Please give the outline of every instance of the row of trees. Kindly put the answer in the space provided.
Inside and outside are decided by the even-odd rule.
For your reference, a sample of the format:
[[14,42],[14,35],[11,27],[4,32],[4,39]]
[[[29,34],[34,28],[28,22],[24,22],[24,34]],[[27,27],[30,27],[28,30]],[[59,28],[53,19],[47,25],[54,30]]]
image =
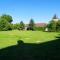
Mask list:
[[[24,22],[23,21],[19,22],[21,23],[13,24],[13,29],[23,30],[27,29],[25,30],[34,30],[35,24],[33,19],[31,19],[29,23],[30,24],[24,24]],[[25,28],[26,27],[28,28]]]
[[[22,20],[20,23],[12,24],[13,19],[12,16],[4,14],[5,15],[0,16],[0,31],[5,31],[18,29],[19,30],[24,30],[26,26],[27,28],[27,30],[45,30],[45,28],[48,28],[48,31],[60,31],[60,21],[55,14],[52,19],[49,23],[48,23],[46,27],[36,27],[33,19],[30,20],[29,24],[24,24],[24,22]],[[58,20],[57,21],[57,19],[58,19]]]
[[[21,23],[12,24],[13,19],[12,18],[10,15],[3,14],[5,15],[0,16],[0,31],[5,31],[17,29],[20,30],[24,30],[25,29],[25,25],[23,21],[19,22]],[[34,30],[34,23],[33,19],[31,19],[27,29],[30,30]]]

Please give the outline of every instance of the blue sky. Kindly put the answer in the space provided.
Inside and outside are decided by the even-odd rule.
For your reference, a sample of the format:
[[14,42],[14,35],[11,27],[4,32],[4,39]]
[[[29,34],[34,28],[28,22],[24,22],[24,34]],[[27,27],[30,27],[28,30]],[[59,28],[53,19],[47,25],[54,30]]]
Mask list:
[[29,21],[32,17],[36,23],[41,22],[46,22],[46,23],[50,21],[54,14],[55,14],[59,15],[57,16],[60,17],[60,0],[0,0],[0,15],[4,14],[8,14],[12,16],[13,18],[13,23],[19,23],[21,20],[25,23],[29,23]]

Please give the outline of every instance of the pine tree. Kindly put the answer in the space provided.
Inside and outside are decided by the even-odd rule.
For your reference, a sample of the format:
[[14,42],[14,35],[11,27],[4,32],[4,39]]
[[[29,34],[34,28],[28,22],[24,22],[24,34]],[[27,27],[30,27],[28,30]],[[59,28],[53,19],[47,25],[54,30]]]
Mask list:
[[58,19],[57,15],[55,14],[52,19]]
[[24,30],[25,26],[24,22],[22,20],[20,23],[20,29],[23,30]]
[[29,30],[34,30],[35,24],[34,25],[34,21],[35,20],[31,19],[29,25]]

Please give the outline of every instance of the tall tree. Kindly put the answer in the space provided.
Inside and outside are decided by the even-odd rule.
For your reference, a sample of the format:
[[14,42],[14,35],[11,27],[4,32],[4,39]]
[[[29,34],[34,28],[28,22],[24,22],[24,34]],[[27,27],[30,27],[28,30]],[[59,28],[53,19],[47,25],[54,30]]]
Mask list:
[[60,19],[57,23],[57,31],[60,31]]
[[58,31],[59,30],[60,22],[58,21],[60,21],[57,16],[56,14],[55,14],[52,19],[49,23],[48,25],[49,31]]
[[0,20],[0,30],[3,31],[12,30],[12,28],[11,24],[6,21],[7,20],[1,19]]
[[12,23],[12,17],[9,15],[2,15],[0,18],[0,30],[6,30],[4,31],[8,30],[12,30],[12,26],[11,21]]
[[52,19],[48,25],[49,31],[56,31],[57,29],[57,22],[56,22],[53,20]]
[[13,20],[12,17],[12,16],[4,14],[4,16],[3,14],[0,18],[3,19],[7,20],[10,24]]
[[34,30],[35,24],[33,19],[31,19],[29,25],[29,30]]
[[24,22],[22,20],[20,23],[20,29],[23,30],[24,30],[25,26]]
[[58,19],[57,15],[55,13],[52,19]]
[[17,29],[20,30],[20,24],[18,23],[14,24],[13,25],[13,29]]

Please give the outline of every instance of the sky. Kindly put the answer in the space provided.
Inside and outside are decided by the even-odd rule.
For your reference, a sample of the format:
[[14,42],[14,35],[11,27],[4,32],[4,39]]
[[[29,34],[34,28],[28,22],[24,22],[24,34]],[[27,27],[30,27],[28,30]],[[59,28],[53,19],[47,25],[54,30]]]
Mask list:
[[20,23],[18,22],[23,21],[25,23],[29,23],[30,19],[34,19],[35,23],[48,23],[52,18],[54,14],[57,14],[58,17],[60,17],[60,0],[0,0],[0,16],[3,14],[7,14],[12,16],[13,19],[13,23]]

